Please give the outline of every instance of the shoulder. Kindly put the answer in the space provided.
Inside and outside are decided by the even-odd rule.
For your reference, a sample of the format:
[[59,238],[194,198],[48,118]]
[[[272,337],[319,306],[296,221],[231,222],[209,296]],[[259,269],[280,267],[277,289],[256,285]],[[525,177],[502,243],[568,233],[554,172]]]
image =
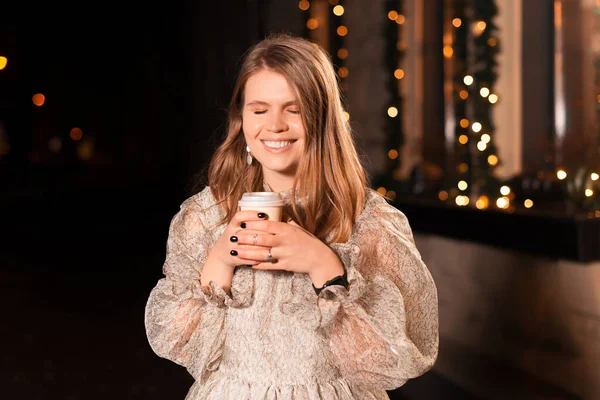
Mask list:
[[396,207],[388,202],[386,198],[372,188],[367,188],[365,196],[365,205],[363,211],[359,217],[359,219],[367,218],[382,222],[389,221],[387,222],[396,221],[406,223],[408,222],[404,213]]
[[223,214],[222,208],[217,203],[208,185],[205,188],[187,198],[181,203],[179,211],[176,216],[185,221],[193,221],[201,223],[204,227],[209,227],[215,224],[222,218]]

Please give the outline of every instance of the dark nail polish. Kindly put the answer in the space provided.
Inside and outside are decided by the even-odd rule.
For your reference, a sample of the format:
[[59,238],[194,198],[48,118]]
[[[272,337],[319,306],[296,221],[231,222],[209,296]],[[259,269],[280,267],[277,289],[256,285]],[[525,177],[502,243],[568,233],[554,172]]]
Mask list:
[[266,214],[261,212],[262,213],[259,213],[257,214],[259,218],[266,218]]
[[242,229],[245,229],[246,227],[246,223],[244,222],[242,222],[240,226],[241,226]]
[[238,237],[236,236],[231,236],[230,239],[231,242],[238,242]]
[[237,256],[238,254],[239,253],[235,250],[231,250],[230,253],[232,256]]

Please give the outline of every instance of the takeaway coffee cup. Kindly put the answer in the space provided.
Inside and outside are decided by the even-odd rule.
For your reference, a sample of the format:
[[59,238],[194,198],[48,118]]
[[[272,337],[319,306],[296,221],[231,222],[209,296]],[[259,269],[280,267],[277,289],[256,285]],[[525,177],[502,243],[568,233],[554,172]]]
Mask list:
[[278,192],[245,192],[242,196],[238,203],[238,207],[240,211],[244,211],[251,210],[259,212],[265,212],[268,216],[268,220],[275,221],[281,221],[284,201]]

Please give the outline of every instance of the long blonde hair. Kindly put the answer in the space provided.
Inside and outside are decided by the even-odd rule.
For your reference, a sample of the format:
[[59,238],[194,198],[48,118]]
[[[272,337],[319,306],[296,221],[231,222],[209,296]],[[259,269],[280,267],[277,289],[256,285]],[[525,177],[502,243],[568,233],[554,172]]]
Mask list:
[[249,77],[264,69],[268,69],[283,75],[295,90],[307,137],[303,156],[298,165],[291,195],[303,194],[300,205],[292,198],[292,218],[304,228],[323,241],[333,231],[331,242],[342,242],[347,240],[352,231],[353,224],[364,206],[367,177],[357,153],[350,126],[344,115],[344,110],[336,74],[328,54],[321,48],[305,39],[285,34],[275,34],[267,37],[249,49],[243,60],[228,108],[227,134],[225,140],[217,149],[209,165],[208,181],[212,194],[224,209],[226,214],[222,223],[229,222],[237,210],[237,203],[244,192],[264,190],[261,166],[256,161],[249,166],[246,162],[245,140],[242,130],[242,116],[244,101],[244,89]]

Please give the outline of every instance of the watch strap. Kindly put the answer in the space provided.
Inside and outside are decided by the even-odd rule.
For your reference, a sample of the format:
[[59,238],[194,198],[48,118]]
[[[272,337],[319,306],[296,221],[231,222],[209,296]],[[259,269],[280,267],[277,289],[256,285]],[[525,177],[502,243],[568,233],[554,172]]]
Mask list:
[[323,289],[330,286],[339,285],[345,287],[347,290],[349,285],[348,282],[347,278],[347,274],[345,271],[343,275],[341,275],[337,276],[331,279],[326,282],[320,287],[318,288],[313,285],[313,289],[314,289],[316,294],[319,295]]

